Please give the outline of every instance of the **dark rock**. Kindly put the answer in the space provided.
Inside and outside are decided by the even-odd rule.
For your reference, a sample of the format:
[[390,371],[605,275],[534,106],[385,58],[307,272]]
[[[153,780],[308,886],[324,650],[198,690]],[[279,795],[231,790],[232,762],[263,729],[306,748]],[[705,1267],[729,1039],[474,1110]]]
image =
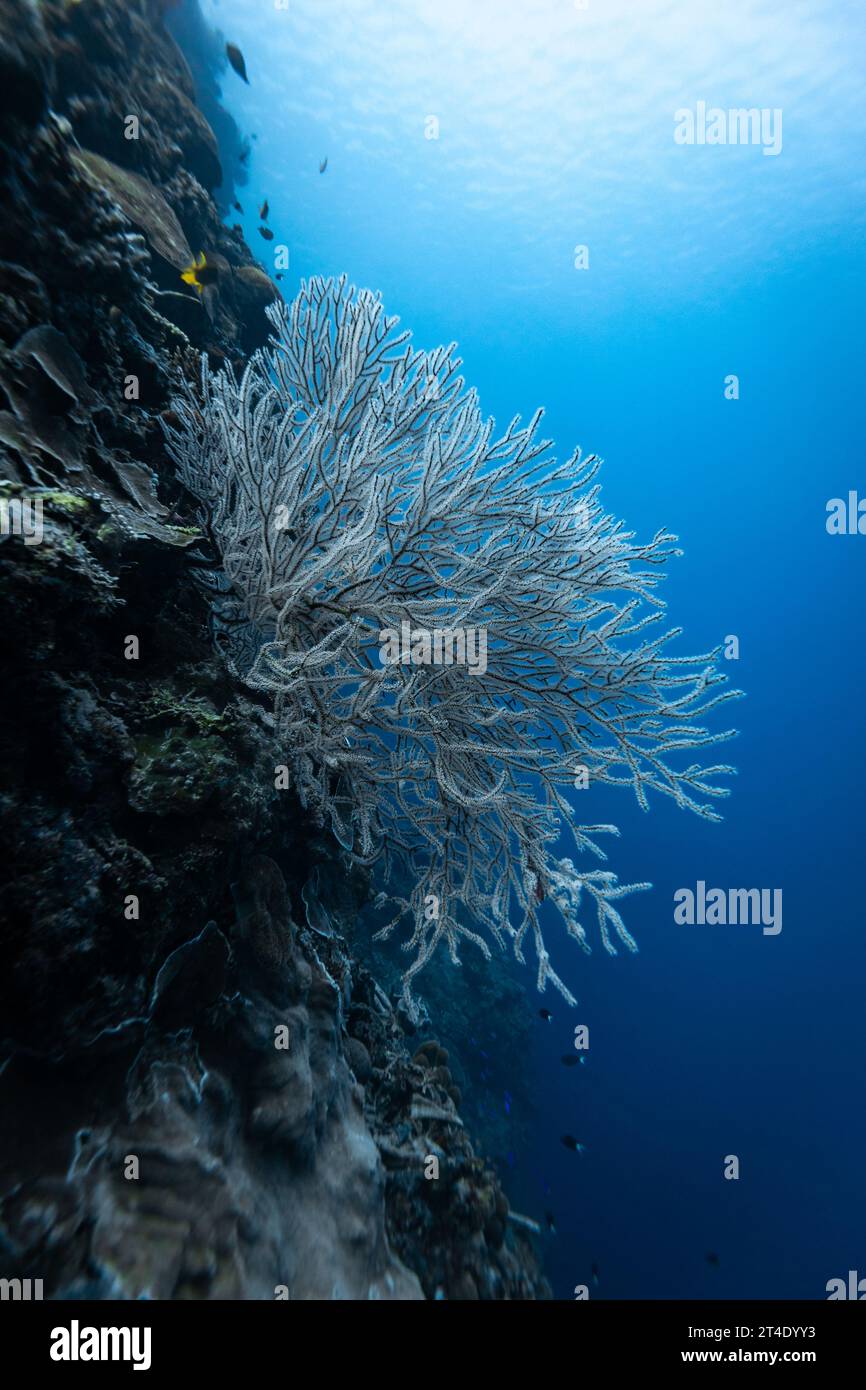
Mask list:
[[372,1070],[370,1055],[363,1043],[359,1040],[349,1036],[345,1041],[344,1048],[346,1058],[357,1080],[363,1085],[369,1080]]
[[9,336],[4,339],[9,345],[22,337],[28,325],[46,321],[50,313],[49,301],[43,285],[37,275],[20,265],[4,262],[0,266],[0,324]]
[[[279,293],[236,231],[224,227],[211,194],[222,165],[210,124],[198,112],[190,69],[164,25],[160,0],[0,1],[0,195],[0,468],[5,498],[37,497],[45,512],[40,544],[5,535],[0,544],[0,620],[7,649],[17,654],[13,679],[0,683],[0,832],[5,847],[0,866],[0,1277],[43,1277],[47,1296],[91,1298],[271,1298],[280,1284],[295,1298],[377,1298],[545,1296],[530,1244],[504,1227],[501,1188],[474,1150],[456,1109],[455,1063],[433,1042],[411,1059],[397,1010],[346,948],[346,931],[367,891],[289,793],[276,791],[271,710],[230,679],[209,632],[209,605],[200,581],[213,561],[195,511],[166,461],[160,420],[180,376],[197,378],[200,353],[235,367],[269,335],[264,308]],[[202,297],[184,293],[177,273],[200,250],[220,273]],[[323,932],[303,925],[306,883],[318,883]],[[440,1160],[441,1179],[424,1180],[429,1155]],[[137,112],[139,138],[129,138],[128,115]]]
[[175,949],[167,958],[157,974],[150,1006],[152,1017],[168,1026],[173,1018],[177,1026],[181,1026],[192,1017],[195,1011],[203,1009],[214,1003],[224,991],[230,950],[226,938],[213,922],[209,922],[196,937]]
[[153,300],[156,309],[179,328],[194,343],[202,343],[209,328],[208,317],[202,301],[196,295],[169,291],[154,293]]
[[53,79],[53,62],[38,7],[16,0],[0,0],[0,90],[4,94],[0,108],[0,137],[6,139],[14,130],[16,121],[28,127],[35,125],[45,112]]

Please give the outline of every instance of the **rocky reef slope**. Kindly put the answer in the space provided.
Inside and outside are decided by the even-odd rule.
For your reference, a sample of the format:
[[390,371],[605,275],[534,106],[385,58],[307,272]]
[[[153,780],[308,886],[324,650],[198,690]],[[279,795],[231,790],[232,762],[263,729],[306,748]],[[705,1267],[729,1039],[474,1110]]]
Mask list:
[[[514,1222],[495,1176],[475,1154],[461,1121],[447,1056],[433,1039],[408,1038],[389,998],[345,943],[369,887],[275,783],[269,712],[230,683],[208,630],[208,609],[196,577],[209,552],[163,454],[159,423],[178,375],[196,372],[199,354],[239,363],[266,336],[265,306],[278,291],[241,238],[220,221],[213,195],[222,180],[218,143],[197,106],[189,66],[165,28],[158,0],[0,1],[0,179],[4,212],[0,225],[0,602],[6,669],[0,688],[2,879],[0,894],[0,1276],[44,1279],[46,1296],[134,1298],[541,1298],[547,1291],[528,1240]],[[179,271],[202,250],[218,276],[200,297],[181,281]],[[309,887],[313,870],[329,880],[329,912],[314,906]],[[42,516],[38,542],[14,524],[38,501]]]

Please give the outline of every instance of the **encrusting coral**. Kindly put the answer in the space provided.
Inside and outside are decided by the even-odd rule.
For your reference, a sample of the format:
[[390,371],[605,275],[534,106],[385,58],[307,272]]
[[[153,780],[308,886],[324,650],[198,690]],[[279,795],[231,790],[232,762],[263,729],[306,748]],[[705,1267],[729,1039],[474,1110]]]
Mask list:
[[[452,346],[416,352],[371,291],[357,291],[342,279],[305,282],[291,308],[276,303],[267,310],[278,336],[252,356],[240,380],[230,368],[212,375],[205,359],[200,383],[175,400],[165,435],[181,479],[202,503],[202,520],[222,565],[213,600],[236,675],[273,698],[279,742],[302,801],[357,859],[411,864],[414,886],[381,936],[409,915],[415,956],[404,977],[407,1006],[413,978],[444,940],[455,960],[461,937],[490,952],[475,925],[482,921],[500,947],[509,939],[519,960],[527,931],[534,935],[540,990],[549,981],[572,1003],[573,995],[552,969],[539,924],[539,904],[548,898],[581,948],[590,949],[579,915],[584,900],[596,909],[603,946],[635,948],[614,903],[644,885],[621,885],[609,870],[582,871],[549,850],[565,826],[578,853],[605,857],[595,838],[612,825],[580,825],[564,792],[582,772],[591,784],[631,785],[644,809],[651,788],[708,819],[718,819],[707,800],[727,793],[712,780],[733,770],[724,765],[672,767],[667,755],[719,742],[730,734],[708,732],[697,721],[736,692],[721,692],[714,652],[696,657],[667,656],[662,648],[679,630],[654,634],[665,607],[653,592],[676,538],[662,531],[641,545],[600,507],[595,455],[557,464],[536,434],[541,411],[523,428],[516,417],[499,439],[460,376]],[[486,670],[430,660],[430,634],[470,631],[486,636]],[[409,630],[413,650],[384,665],[376,650],[386,631]]]

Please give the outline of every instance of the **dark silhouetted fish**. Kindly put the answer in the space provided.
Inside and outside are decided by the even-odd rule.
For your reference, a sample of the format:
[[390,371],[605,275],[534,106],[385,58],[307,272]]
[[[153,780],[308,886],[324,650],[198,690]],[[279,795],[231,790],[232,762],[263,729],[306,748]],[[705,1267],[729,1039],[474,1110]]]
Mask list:
[[545,1008],[540,1008],[538,1012],[539,1017],[548,1023],[552,1021],[552,1015],[550,1011]]
[[573,1067],[579,1064],[583,1059],[573,1054],[569,1054],[567,1055],[561,1055],[561,1064],[568,1067]]
[[245,61],[241,50],[235,45],[231,43],[226,43],[226,55],[231,66],[236,73],[249,85],[249,80],[246,72]]
[[568,1150],[582,1154],[585,1150],[585,1146],[574,1138],[571,1134],[561,1135],[561,1142]]
[[326,158],[320,163],[319,168],[319,173],[322,174],[326,171],[328,163],[328,157],[324,157]]
[[552,1234],[556,1234],[555,1218],[552,1212],[546,1210],[545,1215],[545,1220],[547,1228]]
[[260,219],[263,221],[267,220],[269,213],[269,205],[267,199],[266,199],[260,208],[259,213]]
[[708,1252],[705,1257],[708,1264],[715,1267],[719,1267],[720,1261],[718,1254],[714,1252]]
[[233,205],[232,205],[235,210],[243,215],[243,209],[238,201],[234,201]]
[[597,1287],[599,1283],[599,1267],[597,1261],[592,1261],[591,1274],[593,1284]]
[[273,239],[274,233],[267,227],[261,225],[258,229],[260,234],[264,239],[269,241]]

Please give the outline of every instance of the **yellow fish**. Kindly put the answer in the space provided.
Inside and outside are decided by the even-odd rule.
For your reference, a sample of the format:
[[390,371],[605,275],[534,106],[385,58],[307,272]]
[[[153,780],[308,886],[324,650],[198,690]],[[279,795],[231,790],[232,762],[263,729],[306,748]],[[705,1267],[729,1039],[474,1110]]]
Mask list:
[[200,252],[190,265],[181,272],[180,277],[182,281],[193,286],[200,295],[204,287],[215,283],[218,279],[218,269],[213,266],[208,266],[204,252]]

